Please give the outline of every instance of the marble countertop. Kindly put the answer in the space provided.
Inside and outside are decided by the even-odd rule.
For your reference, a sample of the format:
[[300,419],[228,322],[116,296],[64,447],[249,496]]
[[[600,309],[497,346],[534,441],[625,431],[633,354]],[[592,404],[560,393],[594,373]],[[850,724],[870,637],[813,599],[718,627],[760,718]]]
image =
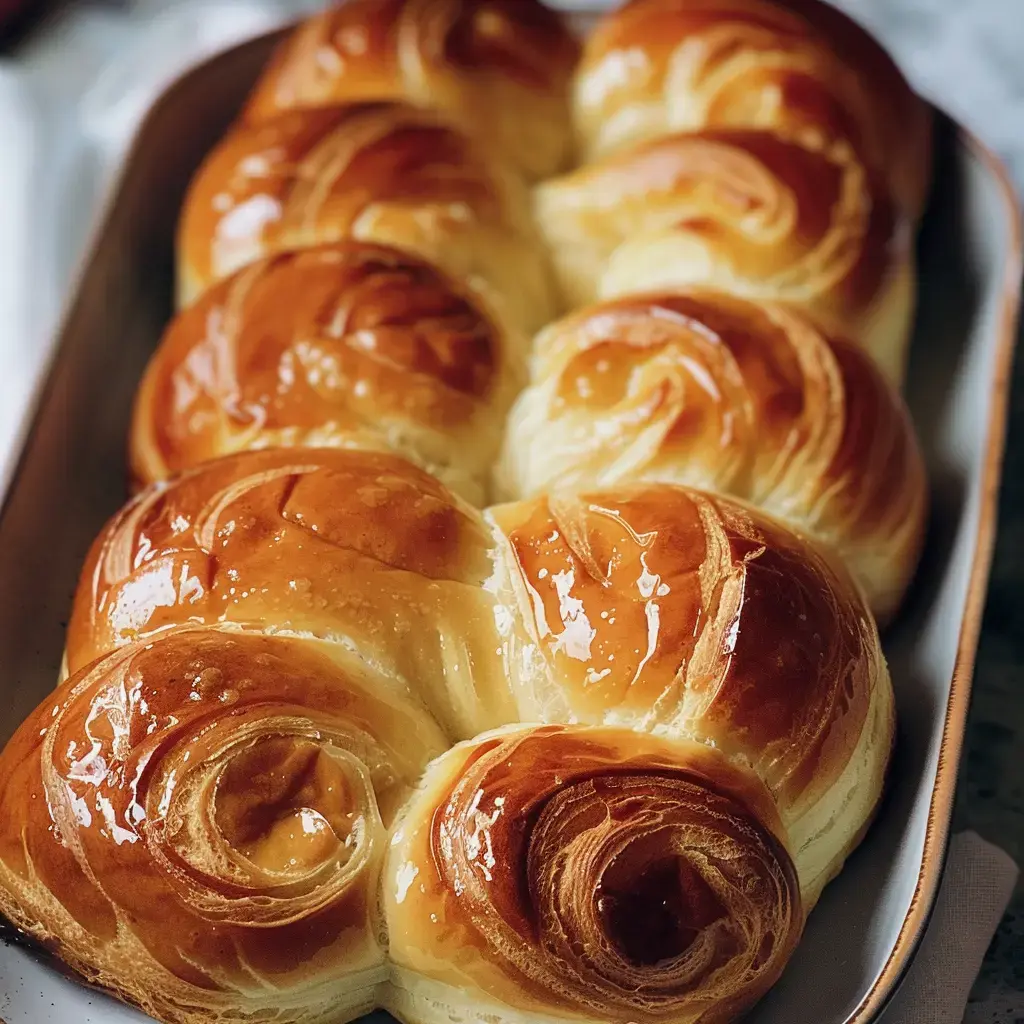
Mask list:
[[[1017,358],[1000,513],[1000,526],[976,675],[966,754],[961,773],[955,828],[972,828],[1024,864],[1024,693],[1020,687],[1024,658],[1024,601],[1018,600],[1018,587],[1024,579],[1024,357]],[[887,44],[917,88],[975,131],[1003,156],[1024,194],[1024,0],[833,0],[873,30]],[[6,59],[0,59],[0,122],[4,113],[4,77],[16,62],[31,63],[36,78],[63,82],[63,89],[49,86],[37,95],[55,111],[66,99],[67,89],[95,77],[109,51],[111,38],[124,30],[118,22],[130,8],[158,8],[170,0],[86,0],[70,17],[86,18],[70,69],[68,52],[47,40],[28,38]],[[1021,884],[991,946],[967,1009],[966,1024],[1024,1022],[1024,891]],[[51,329],[57,300],[76,261],[74,244],[69,246],[56,277],[43,278],[32,296],[4,295],[4,251],[0,247],[0,312],[22,317],[26,338]],[[12,397],[36,369],[28,366],[0,381],[0,436],[6,436]],[[83,182],[68,215],[70,233],[85,238],[81,209],[87,208],[89,182]],[[49,142],[21,125],[26,145],[41,148]],[[2,176],[20,172],[0,161],[0,191],[9,189]],[[317,0],[279,0],[282,7],[305,8]],[[5,153],[19,128],[4,122]],[[215,44],[216,29],[207,18],[203,26]],[[3,223],[0,209],[0,236],[13,225]],[[32,164],[23,164],[20,173],[33,174]],[[218,0],[209,0],[208,11],[218,7]],[[16,302],[36,304],[12,309]]]

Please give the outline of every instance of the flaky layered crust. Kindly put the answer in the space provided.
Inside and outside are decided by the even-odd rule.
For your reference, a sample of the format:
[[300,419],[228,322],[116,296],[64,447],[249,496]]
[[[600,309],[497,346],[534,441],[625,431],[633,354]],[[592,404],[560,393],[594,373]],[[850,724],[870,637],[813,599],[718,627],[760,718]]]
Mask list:
[[560,170],[570,154],[569,86],[579,47],[559,15],[535,0],[349,0],[303,22],[281,45],[252,94],[242,116],[251,123],[268,120],[284,110],[330,106],[353,101],[398,100],[441,111],[450,121],[480,139],[531,178],[546,176]]
[[553,314],[542,250],[534,236],[525,184],[486,147],[432,114],[401,103],[368,103],[286,112],[269,121],[235,127],[205,161],[191,185],[184,206],[178,237],[179,303],[188,305],[210,284],[271,253],[350,238],[394,247],[425,258],[480,293],[484,300],[521,327],[536,328]]
[[372,448],[402,452],[476,504],[481,504],[525,354],[525,343],[483,312],[469,291],[424,262],[385,247],[349,241],[279,255],[253,264],[212,288],[173,320],[148,368],[137,395],[131,438],[132,475],[144,485],[211,458],[250,448],[321,446]]
[[648,139],[677,132],[713,129],[755,129],[797,141],[811,150],[850,149],[867,165],[881,172],[898,205],[915,218],[924,208],[931,174],[931,114],[878,43],[843,12],[815,0],[632,0],[604,17],[588,37],[574,84],[574,118],[583,151],[589,160]]
[[600,303],[547,327],[536,339],[531,383],[511,412],[499,478],[499,493],[522,498],[555,489],[578,490],[632,481],[661,481],[682,483],[740,497],[782,518],[839,554],[864,588],[876,617],[885,620],[895,612],[918,563],[927,506],[927,482],[915,435],[904,403],[863,352],[847,342],[824,337],[806,318],[777,303],[751,303],[718,292],[654,293]]
[[696,134],[674,134],[645,143],[540,185],[535,194],[536,215],[551,252],[565,302],[573,308],[603,298],[701,285],[759,302],[785,302],[807,311],[824,329],[861,343],[896,382],[902,378],[915,292],[910,226],[889,202],[885,192],[858,161],[805,147],[766,132],[709,131]]

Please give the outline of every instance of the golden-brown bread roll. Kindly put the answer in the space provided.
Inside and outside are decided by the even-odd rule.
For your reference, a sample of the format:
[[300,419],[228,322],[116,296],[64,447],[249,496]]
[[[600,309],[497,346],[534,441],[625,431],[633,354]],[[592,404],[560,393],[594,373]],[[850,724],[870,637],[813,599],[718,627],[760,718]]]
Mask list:
[[492,307],[525,329],[535,329],[552,317],[552,299],[543,252],[531,221],[528,189],[520,177],[478,143],[427,112],[399,103],[381,103],[288,112],[254,126],[238,125],[209,155],[189,187],[177,238],[179,304],[188,304],[213,282],[270,253],[349,238],[391,246],[421,256],[478,291]]
[[402,1020],[426,1024],[473,1020],[535,1022],[566,1019],[713,1024],[732,1020],[759,998],[778,977],[801,933],[804,911],[783,827],[764,787],[713,747],[639,735],[627,729],[549,727],[505,730],[456,747],[429,768],[389,849],[384,891],[392,964],[391,984],[382,990],[386,1007]]
[[441,111],[451,120],[534,179],[560,171],[570,153],[569,86],[580,48],[559,15],[536,0],[349,0],[303,22],[282,42],[251,96],[242,117],[253,123],[289,109],[328,106],[351,101],[400,100]]
[[782,820],[808,910],[858,841],[879,799],[893,736],[893,695],[874,620],[849,576],[814,547],[778,523],[737,502],[680,487],[649,485],[539,498],[493,508],[488,513],[502,538],[499,596],[505,657],[521,722],[611,725],[691,740],[714,747],[754,772],[771,793]]
[[902,376],[915,295],[914,259],[909,220],[899,216],[861,164],[808,149],[765,132],[719,131],[662,137],[540,185],[535,192],[536,217],[549,245],[565,301],[573,307],[631,293],[700,285],[757,301],[783,301],[804,309],[828,331],[862,343],[895,382]]
[[928,106],[915,95],[885,50],[852,19],[820,0],[632,0],[604,17],[588,37],[574,84],[574,117],[584,153],[591,159],[627,145],[668,133],[724,128],[760,128],[819,150],[850,145],[869,165],[883,173],[888,188],[903,210],[915,217],[921,213],[928,193],[931,156],[931,115]]
[[493,537],[478,513],[408,461],[385,453],[328,449],[273,449],[224,457],[143,491],[109,522],[95,542],[84,567],[67,634],[67,668],[72,674],[108,651],[183,624],[235,624],[324,639],[344,645],[425,702],[450,733],[461,738],[513,719],[511,701],[493,631],[493,599],[483,586],[493,573]]
[[[345,1022],[377,1003],[414,1022],[440,1021],[454,975],[470,988],[462,1002],[502,1017],[503,1006],[607,1021],[681,1019],[725,1020],[763,992],[785,964],[807,912],[864,830],[878,799],[892,738],[892,694],[874,623],[853,582],[805,540],[743,505],[670,484],[616,489],[500,506],[481,516],[398,456],[366,451],[305,449],[249,452],[217,460],[142,493],[103,531],[85,566],[67,637],[70,678],[33,715],[0,757],[0,910],[84,974],[173,1024]],[[461,878],[491,854],[523,865],[537,882],[542,915],[626,945],[556,971],[558,923],[546,917],[524,974],[519,889]],[[404,811],[396,810],[425,760],[452,741],[519,721],[574,726],[480,739],[439,762]],[[640,903],[665,908],[650,941],[679,955],[652,965],[642,937],[623,933],[624,899],[637,890]],[[610,805],[622,825],[605,836],[624,855],[589,874],[577,860],[606,834],[592,816]],[[393,852],[383,880],[385,934],[374,898],[384,842]],[[578,919],[577,907],[596,896],[606,900],[601,921]],[[551,883],[558,864],[569,865],[577,886]],[[732,867],[717,872],[706,863],[725,849]]]
[[253,264],[216,285],[172,320],[137,393],[131,437],[131,462],[135,479],[146,484],[219,455],[252,448],[327,446],[393,449],[411,458],[475,504],[483,504],[487,478],[499,449],[505,416],[517,386],[526,343],[504,330],[474,303],[470,292],[421,261],[384,247],[349,241],[278,255]]
[[0,784],[0,912],[89,978],[165,1022],[346,1022],[373,1008],[387,973],[384,922],[379,906],[380,867],[396,812],[429,759],[443,751],[449,742],[427,713],[357,655],[326,641],[208,629],[171,632],[152,643],[124,647],[68,679],[22,726],[3,752]]
[[928,493],[923,463],[910,419],[902,400],[864,353],[849,343],[824,338],[803,316],[777,304],[748,302],[719,293],[695,292],[629,297],[590,307],[548,327],[536,338],[532,382],[513,407],[500,472],[499,492],[509,497],[527,497],[556,488],[579,491],[631,481],[662,481],[685,484],[745,499],[792,524],[838,553],[864,588],[877,619],[893,615],[915,570],[923,536]]

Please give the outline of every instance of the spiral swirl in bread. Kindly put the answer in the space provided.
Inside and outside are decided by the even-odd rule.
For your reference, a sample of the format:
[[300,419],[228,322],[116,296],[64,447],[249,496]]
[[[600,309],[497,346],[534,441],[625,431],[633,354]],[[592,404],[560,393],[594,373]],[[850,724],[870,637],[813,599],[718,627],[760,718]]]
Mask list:
[[786,826],[808,908],[857,842],[879,794],[893,728],[892,693],[875,626],[848,576],[802,539],[743,505],[682,488],[649,485],[538,498],[489,510],[501,536],[501,601],[511,612],[502,618],[507,664],[521,721],[623,725],[635,730],[698,740],[748,764],[771,791]]
[[777,978],[801,931],[803,911],[794,868],[781,836],[785,833],[764,790],[717,752],[699,744],[672,743],[614,728],[518,727],[461,744],[432,765],[409,807],[391,846],[384,894],[394,968],[384,1004],[401,1018],[433,1022],[457,1018],[464,990],[474,991],[475,1015],[504,1016],[506,1005],[537,1020],[551,1016],[609,1020],[724,1021],[747,1008]]
[[329,106],[353,101],[398,100],[442,111],[448,119],[481,140],[530,177],[542,177],[562,169],[571,147],[568,93],[579,46],[559,15],[535,0],[349,0],[303,22],[280,46],[253,92],[242,116],[251,123],[266,120],[285,110]]
[[818,0],[631,0],[601,20],[588,38],[574,82],[574,119],[584,153],[591,159],[651,138],[679,132],[713,129],[758,129],[821,151],[839,145],[852,147],[863,161],[883,175],[897,203],[912,216],[920,215],[928,193],[931,157],[931,118],[927,105],[915,95],[885,50],[855,22],[838,10]]
[[378,903],[380,867],[396,811],[430,758],[448,746],[443,733],[421,707],[338,643],[214,629],[174,631],[156,644],[129,646],[106,656],[65,684],[26,721],[4,751],[0,803],[0,908],[15,924],[52,937],[62,957],[89,977],[166,1021],[323,1021],[355,1018],[375,1006],[377,989],[386,977],[384,924]]
[[365,447],[400,451],[477,504],[483,504],[487,479],[499,447],[506,414],[519,379],[526,343],[485,313],[464,288],[420,260],[380,246],[349,241],[282,254],[251,265],[213,287],[172,321],[138,391],[131,440],[132,469],[137,480],[146,484],[219,455],[249,448],[312,446]]
[[803,318],[779,304],[749,302],[715,292],[645,294],[596,305],[547,327],[535,342],[532,385],[520,396],[511,414],[501,470],[501,492],[513,498],[558,489],[605,487],[618,482],[664,480],[736,495],[780,517],[834,549],[862,583],[877,618],[893,615],[915,570],[922,538],[928,493],[923,464],[909,416],[898,395],[857,346],[824,337]]
[[829,155],[764,132],[722,131],[665,136],[542,184],[536,191],[536,216],[550,249],[565,301],[575,308],[597,299],[657,289],[704,286],[757,301],[782,301],[806,310],[825,329],[863,344],[897,384],[902,376],[915,292],[909,222],[899,217],[862,165],[844,152]]
[[486,148],[430,113],[400,103],[373,103],[285,112],[270,121],[236,126],[208,156],[189,189],[178,233],[179,303],[187,306],[208,286],[253,261],[276,252],[350,238],[396,247],[427,259],[477,291],[519,327],[533,330],[552,316],[552,302],[541,247],[535,238],[524,183]]

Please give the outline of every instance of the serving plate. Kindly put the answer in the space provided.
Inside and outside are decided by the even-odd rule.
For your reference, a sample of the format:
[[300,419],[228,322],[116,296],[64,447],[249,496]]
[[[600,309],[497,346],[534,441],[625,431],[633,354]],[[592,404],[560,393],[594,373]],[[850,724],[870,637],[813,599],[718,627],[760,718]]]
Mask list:
[[[992,548],[1021,276],[1021,216],[1004,168],[970,133],[939,114],[935,188],[919,239],[920,297],[906,393],[930,471],[932,512],[922,567],[900,619],[883,637],[898,700],[898,739],[889,788],[877,821],[838,879],[827,888],[782,979],[747,1019],[753,1024],[866,1024],[878,1017],[909,965],[927,923],[942,873]],[[231,121],[279,34],[272,33],[233,48],[185,72],[151,107],[129,149],[84,262],[0,512],[0,652],[5,687],[0,716],[0,743],[56,683],[70,600],[87,547],[100,527],[125,498],[125,441],[133,390],[171,312],[173,232],[185,188],[194,170]],[[8,935],[0,945],[0,1022],[7,1024],[117,1024],[146,1017],[65,977],[46,955]]]

